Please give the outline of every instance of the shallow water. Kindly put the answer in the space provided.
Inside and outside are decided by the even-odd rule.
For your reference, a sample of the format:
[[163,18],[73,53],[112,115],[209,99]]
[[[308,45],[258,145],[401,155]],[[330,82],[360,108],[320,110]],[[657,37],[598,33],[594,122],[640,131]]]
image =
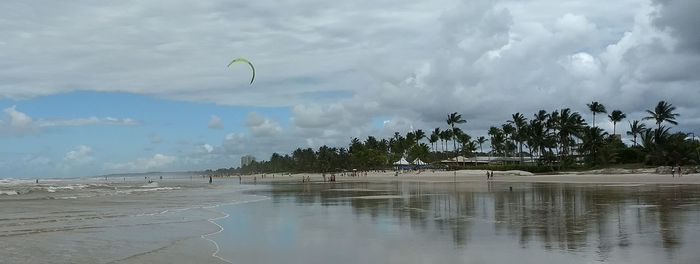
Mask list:
[[[255,187],[234,185],[221,180],[209,185],[205,179],[166,179],[151,183],[136,179],[109,180],[89,179],[73,179],[69,180],[41,180],[38,185],[33,181],[6,180],[0,183],[0,190],[13,194],[0,194],[0,264],[7,263],[197,263],[201,260],[215,262],[211,255],[212,244],[200,236],[219,230],[208,220],[223,216],[216,209],[217,205],[242,203],[260,198],[242,194],[243,189]],[[196,248],[187,247],[187,253],[167,251],[185,241]]]
[[271,197],[271,199],[249,204],[219,207],[231,217],[217,221],[225,230],[212,238],[221,246],[220,256],[236,263],[571,263],[700,263],[700,253],[697,249],[700,241],[700,185],[603,185],[599,184],[427,183],[394,183],[380,184],[358,183],[332,184],[278,184],[248,193]]

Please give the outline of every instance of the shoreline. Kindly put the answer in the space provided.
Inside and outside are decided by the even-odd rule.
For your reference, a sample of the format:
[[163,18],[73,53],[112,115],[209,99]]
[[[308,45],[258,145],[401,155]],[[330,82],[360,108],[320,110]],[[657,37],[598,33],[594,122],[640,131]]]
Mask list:
[[[609,174],[584,172],[578,173],[554,174],[534,174],[522,171],[493,171],[494,177],[490,179],[486,179],[486,170],[462,170],[458,171],[429,171],[400,173],[396,176],[394,171],[380,172],[368,171],[366,177],[362,171],[361,176],[343,176],[336,174],[336,183],[351,182],[368,182],[373,183],[396,182],[429,182],[433,183],[444,182],[484,182],[529,183],[555,183],[590,184],[700,184],[700,174],[696,173],[673,177],[671,174],[643,173],[621,173]],[[302,178],[308,177],[311,183],[333,183],[325,181],[321,173],[311,173],[283,174],[278,173],[274,174],[263,174],[241,175],[242,184],[302,183],[307,181]],[[234,181],[238,176],[217,178]],[[326,178],[329,178],[330,174],[326,174]]]

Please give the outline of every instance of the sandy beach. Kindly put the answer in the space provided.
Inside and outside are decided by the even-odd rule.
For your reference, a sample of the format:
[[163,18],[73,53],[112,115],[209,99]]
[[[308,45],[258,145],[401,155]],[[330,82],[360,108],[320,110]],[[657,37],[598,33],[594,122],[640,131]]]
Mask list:
[[[214,184],[208,184],[206,178],[184,179],[166,179],[150,183],[140,179],[118,179],[60,180],[35,182],[3,180],[0,184],[2,213],[0,219],[0,247],[3,251],[0,263],[231,263],[228,259],[218,257],[217,235],[224,229],[218,224],[229,216],[218,207],[265,200],[269,198],[250,194],[251,190],[268,188],[272,184],[282,183],[301,184],[303,178],[308,178],[313,186],[334,185],[323,181],[323,174],[258,174],[239,177],[214,178]],[[577,174],[537,175],[520,171],[495,172],[494,179],[486,180],[486,171],[474,170],[458,171],[430,171],[401,173],[396,176],[393,172],[368,172],[359,176],[336,175],[336,183],[364,183],[383,184],[393,182],[422,182],[443,183],[458,182],[460,186],[479,188],[487,182],[503,184],[512,183],[551,183],[600,184],[608,186],[673,185],[700,184],[700,174],[692,174],[679,177],[649,173],[607,174],[581,173]],[[392,199],[391,195],[385,196],[380,199]]]
[[[428,171],[416,172],[412,171],[396,174],[392,171],[381,172],[379,171],[359,172],[357,176],[351,176],[348,172],[344,175],[336,174],[336,182],[391,182],[395,181],[418,182],[484,182],[488,181],[499,182],[521,182],[532,183],[536,182],[549,183],[572,183],[595,184],[700,184],[700,174],[685,174],[680,177],[669,174],[658,174],[650,172],[641,173],[637,172],[608,174],[597,171],[559,174],[534,174],[523,171],[494,171],[494,178],[487,180],[485,170],[462,170],[458,171]],[[302,173],[298,174],[261,174],[241,176],[243,183],[249,183],[302,182],[302,178],[309,177],[311,182],[324,182],[323,175],[318,173]],[[230,178],[237,180],[237,175]],[[325,174],[328,179],[330,174]]]

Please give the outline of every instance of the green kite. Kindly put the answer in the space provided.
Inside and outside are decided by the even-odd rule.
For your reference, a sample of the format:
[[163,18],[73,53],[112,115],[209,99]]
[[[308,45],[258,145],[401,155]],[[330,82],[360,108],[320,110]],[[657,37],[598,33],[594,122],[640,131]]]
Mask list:
[[255,78],[255,69],[252,63],[246,59],[242,58],[235,58],[229,63],[227,67],[229,67],[233,64],[236,63],[247,63],[250,67],[252,70],[252,77],[250,82],[251,86]]

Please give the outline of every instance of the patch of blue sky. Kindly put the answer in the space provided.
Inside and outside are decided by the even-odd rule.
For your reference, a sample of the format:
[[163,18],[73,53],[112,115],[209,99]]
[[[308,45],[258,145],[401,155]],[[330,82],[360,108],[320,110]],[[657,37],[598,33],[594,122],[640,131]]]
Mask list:
[[[121,93],[91,92],[74,92],[23,100],[0,100],[0,108],[5,109],[14,105],[17,111],[25,113],[35,121],[44,120],[67,120],[92,117],[103,118],[109,117],[120,119],[130,118],[137,121],[138,125],[103,125],[59,126],[44,128],[40,132],[18,136],[3,135],[0,139],[0,156],[5,160],[18,160],[24,155],[40,155],[49,158],[53,161],[60,161],[66,153],[82,145],[90,146],[96,162],[122,162],[150,156],[156,153],[169,154],[192,150],[198,145],[204,144],[219,145],[228,133],[247,133],[245,124],[249,113],[254,112],[277,121],[284,127],[288,127],[291,114],[289,107],[241,107],[167,100],[144,95]],[[213,114],[222,119],[223,129],[208,129],[208,122]],[[153,138],[159,138],[161,142],[154,142]]]

